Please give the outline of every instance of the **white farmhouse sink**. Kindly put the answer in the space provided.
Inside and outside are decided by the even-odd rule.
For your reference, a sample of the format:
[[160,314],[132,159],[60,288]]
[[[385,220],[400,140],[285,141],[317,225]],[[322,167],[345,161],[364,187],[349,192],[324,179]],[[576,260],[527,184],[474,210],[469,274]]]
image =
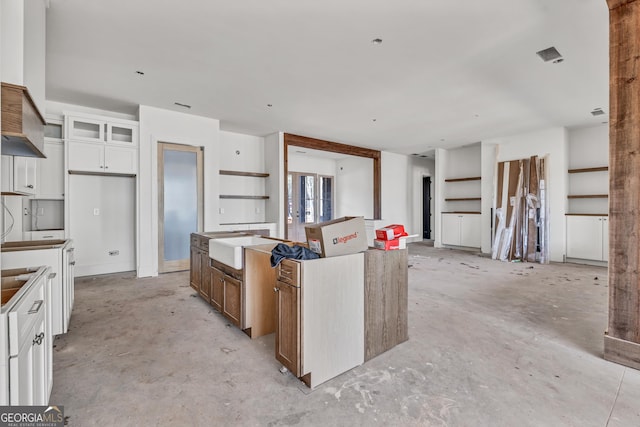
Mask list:
[[241,236],[237,237],[223,238],[209,240],[209,254],[210,258],[214,259],[228,266],[238,270],[243,269],[243,247],[266,244],[271,244],[277,241],[256,236]]

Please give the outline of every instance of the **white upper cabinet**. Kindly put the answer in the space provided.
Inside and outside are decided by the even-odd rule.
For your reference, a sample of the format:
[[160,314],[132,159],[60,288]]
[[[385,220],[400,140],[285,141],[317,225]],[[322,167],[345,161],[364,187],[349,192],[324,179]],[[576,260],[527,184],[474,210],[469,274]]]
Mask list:
[[37,191],[37,163],[39,159],[32,157],[6,156],[2,156],[2,173],[1,186],[3,195],[35,195]]
[[104,131],[105,127],[105,123],[103,120],[99,120],[87,118],[68,117],[67,138],[69,140],[101,143],[105,141],[105,135]]
[[70,114],[66,116],[67,166],[68,171],[111,174],[137,174],[138,166],[138,122],[80,114]]

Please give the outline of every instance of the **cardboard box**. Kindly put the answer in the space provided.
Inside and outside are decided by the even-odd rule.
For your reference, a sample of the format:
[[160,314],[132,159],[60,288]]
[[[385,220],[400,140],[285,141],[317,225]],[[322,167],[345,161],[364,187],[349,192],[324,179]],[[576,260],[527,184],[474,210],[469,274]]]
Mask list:
[[407,236],[403,225],[397,224],[392,224],[376,230],[376,238],[382,240],[392,240],[396,239],[400,237]]
[[400,249],[400,239],[387,240],[379,239],[374,239],[374,248],[384,250],[396,250]]
[[304,227],[308,245],[311,250],[317,253],[322,257],[330,257],[351,254],[366,251],[368,248],[366,231],[363,217],[344,217],[333,220]]

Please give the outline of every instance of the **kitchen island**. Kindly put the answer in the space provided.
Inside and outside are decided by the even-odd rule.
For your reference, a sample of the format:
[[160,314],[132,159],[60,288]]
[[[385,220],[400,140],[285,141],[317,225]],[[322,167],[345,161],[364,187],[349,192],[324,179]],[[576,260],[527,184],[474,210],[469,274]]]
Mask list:
[[[191,234],[191,287],[230,321],[252,338],[275,332],[275,357],[285,368],[312,388],[383,353],[408,339],[408,249],[385,251],[371,248],[363,253],[311,260],[299,260],[285,259],[276,269],[270,266],[271,251],[280,241],[243,247],[243,261],[239,270],[209,257],[211,240],[247,236],[247,233],[228,233],[214,232]],[[234,263],[238,260],[228,259],[227,263]]]

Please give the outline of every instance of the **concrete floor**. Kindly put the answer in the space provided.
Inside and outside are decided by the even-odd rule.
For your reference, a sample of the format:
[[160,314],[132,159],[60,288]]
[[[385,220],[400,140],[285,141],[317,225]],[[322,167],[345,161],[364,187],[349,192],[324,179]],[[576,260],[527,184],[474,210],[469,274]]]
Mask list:
[[436,249],[423,244],[411,244],[409,263],[409,341],[311,391],[289,374],[281,374],[274,356],[274,335],[251,340],[212,309],[189,288],[187,273],[166,274],[157,278],[135,279],[132,273],[78,279],[70,333],[55,340],[53,404],[64,405],[71,426],[253,426],[327,425],[332,426],[402,425],[407,426],[640,426],[640,372],[602,360],[603,338],[607,316],[607,272],[605,268],[565,264],[550,265],[502,263],[460,251]]

